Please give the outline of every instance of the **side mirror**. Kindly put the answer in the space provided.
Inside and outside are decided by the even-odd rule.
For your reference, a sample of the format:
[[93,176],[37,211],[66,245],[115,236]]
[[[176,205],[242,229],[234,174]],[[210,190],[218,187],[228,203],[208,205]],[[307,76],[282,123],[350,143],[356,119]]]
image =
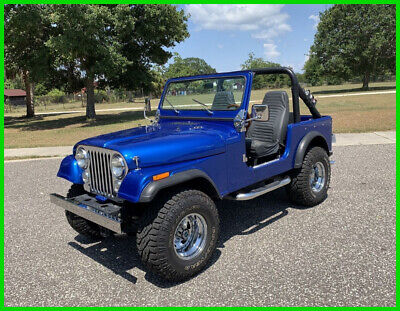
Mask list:
[[158,121],[159,120],[154,120],[147,117],[146,113],[151,112],[151,103],[149,98],[145,98],[144,116],[145,119],[149,121],[153,124],[153,123],[157,123]]
[[145,98],[145,109],[144,107],[145,112],[151,112],[151,105],[150,98]]
[[262,104],[254,104],[252,107],[252,119],[260,121],[268,121],[269,119],[269,112],[268,105]]

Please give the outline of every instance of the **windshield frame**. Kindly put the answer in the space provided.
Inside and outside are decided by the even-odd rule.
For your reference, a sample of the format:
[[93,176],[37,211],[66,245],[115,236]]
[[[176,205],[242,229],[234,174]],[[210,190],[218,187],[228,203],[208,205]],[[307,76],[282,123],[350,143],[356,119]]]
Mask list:
[[[253,75],[251,71],[239,71],[232,73],[221,73],[205,75],[182,77],[173,78],[168,80],[165,85],[163,91],[158,107],[161,118],[187,118],[200,119],[204,118],[211,119],[209,118],[218,119],[233,119],[240,110],[247,109],[247,104],[251,88],[249,88],[249,83],[251,86],[251,81]],[[177,109],[180,113],[176,113],[173,109],[163,109],[163,105],[166,94],[170,84],[172,83],[179,82],[193,81],[209,79],[218,79],[221,78],[227,79],[244,78],[244,88],[241,101],[238,108],[234,110],[212,110],[213,114],[211,115],[204,109],[183,109],[181,110]]]

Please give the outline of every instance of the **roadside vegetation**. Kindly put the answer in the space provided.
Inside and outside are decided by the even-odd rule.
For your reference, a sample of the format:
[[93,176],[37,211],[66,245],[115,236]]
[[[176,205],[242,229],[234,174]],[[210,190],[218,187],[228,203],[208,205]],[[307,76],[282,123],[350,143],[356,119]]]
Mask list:
[[[6,114],[5,119],[4,139],[5,148],[14,148],[71,145],[82,139],[93,136],[131,128],[140,125],[148,125],[149,121],[143,119],[143,111],[110,111],[98,112],[96,121],[87,122],[84,109],[79,113],[52,115],[42,115],[27,119],[19,113]],[[318,97],[329,95],[359,93],[362,84],[348,84],[344,85],[311,87],[318,100],[318,108],[321,113],[332,115],[334,133],[351,132],[360,132],[392,130],[396,128],[395,114],[396,110],[396,94],[384,94],[338,97]],[[129,108],[133,107],[144,108],[144,103],[137,102],[133,104],[129,103],[100,104],[98,108]],[[370,85],[371,92],[380,91],[395,90],[395,82],[385,82],[383,83],[374,83]],[[252,91],[251,101],[262,101],[266,88]],[[65,106],[71,110],[79,108],[79,103],[71,103],[72,107]],[[310,114],[305,106],[301,104],[301,113]],[[152,100],[152,106],[158,106],[158,99]],[[53,104],[54,111],[60,108],[59,104]],[[149,115],[154,117],[154,110]]]
[[[167,4],[128,4],[112,5],[84,4],[65,5],[47,4],[5,4],[5,89],[26,89],[26,106],[16,106],[6,100],[4,106],[5,148],[70,145],[84,138],[149,123],[143,118],[144,98],[152,98],[152,108],[156,109],[166,79],[177,76],[213,73],[217,70],[201,58],[193,57],[182,58],[179,54],[170,52],[170,48],[185,40],[189,35],[187,24],[189,18],[184,11],[175,6]],[[333,6],[321,13],[317,31],[302,73],[296,73],[301,85],[310,89],[318,99],[318,108],[322,114],[330,114],[333,118],[334,132],[359,132],[395,129],[396,94],[372,94],[367,96],[325,97],[329,95],[367,91],[395,90],[395,10],[395,5],[367,5],[341,4]],[[288,77],[281,75],[256,77],[253,86],[251,101],[261,101],[267,90],[284,89],[290,94]],[[241,65],[242,69],[278,67],[282,65],[250,53]],[[65,111],[75,112],[68,114],[56,114]]]

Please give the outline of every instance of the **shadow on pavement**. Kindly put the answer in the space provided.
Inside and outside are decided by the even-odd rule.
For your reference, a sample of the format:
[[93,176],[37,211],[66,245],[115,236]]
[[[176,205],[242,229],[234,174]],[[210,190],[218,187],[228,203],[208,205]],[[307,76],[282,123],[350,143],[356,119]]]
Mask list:
[[[274,192],[249,201],[222,201],[217,204],[220,216],[220,234],[219,243],[217,249],[208,265],[203,271],[204,272],[218,260],[224,247],[225,242],[237,235],[250,235],[285,217],[289,213],[287,208],[294,208],[305,209],[302,207],[293,205],[288,200],[284,190],[279,189]],[[85,244],[88,245],[94,243],[79,235],[75,238],[76,242],[70,242],[69,245],[112,271],[116,274],[135,284],[138,279],[127,271],[136,267],[146,272],[145,279],[157,286],[161,288],[169,288],[177,285],[180,283],[168,282],[149,272],[147,270],[141,262],[136,250],[135,241],[135,237],[126,235],[118,235],[107,238],[87,247],[81,246]]]

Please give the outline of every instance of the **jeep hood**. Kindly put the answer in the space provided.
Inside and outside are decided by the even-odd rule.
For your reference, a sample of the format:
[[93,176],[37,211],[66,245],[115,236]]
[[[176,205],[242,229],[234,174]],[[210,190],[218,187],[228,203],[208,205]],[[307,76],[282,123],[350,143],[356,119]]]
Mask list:
[[225,152],[226,148],[224,135],[229,131],[228,126],[220,124],[210,124],[187,122],[173,122],[144,127],[139,127],[103,135],[84,140],[75,145],[75,149],[77,145],[87,145],[100,147],[118,151],[124,156],[130,169],[137,168],[132,157],[139,156],[139,167],[146,167],[167,164],[184,161],[192,160]]

